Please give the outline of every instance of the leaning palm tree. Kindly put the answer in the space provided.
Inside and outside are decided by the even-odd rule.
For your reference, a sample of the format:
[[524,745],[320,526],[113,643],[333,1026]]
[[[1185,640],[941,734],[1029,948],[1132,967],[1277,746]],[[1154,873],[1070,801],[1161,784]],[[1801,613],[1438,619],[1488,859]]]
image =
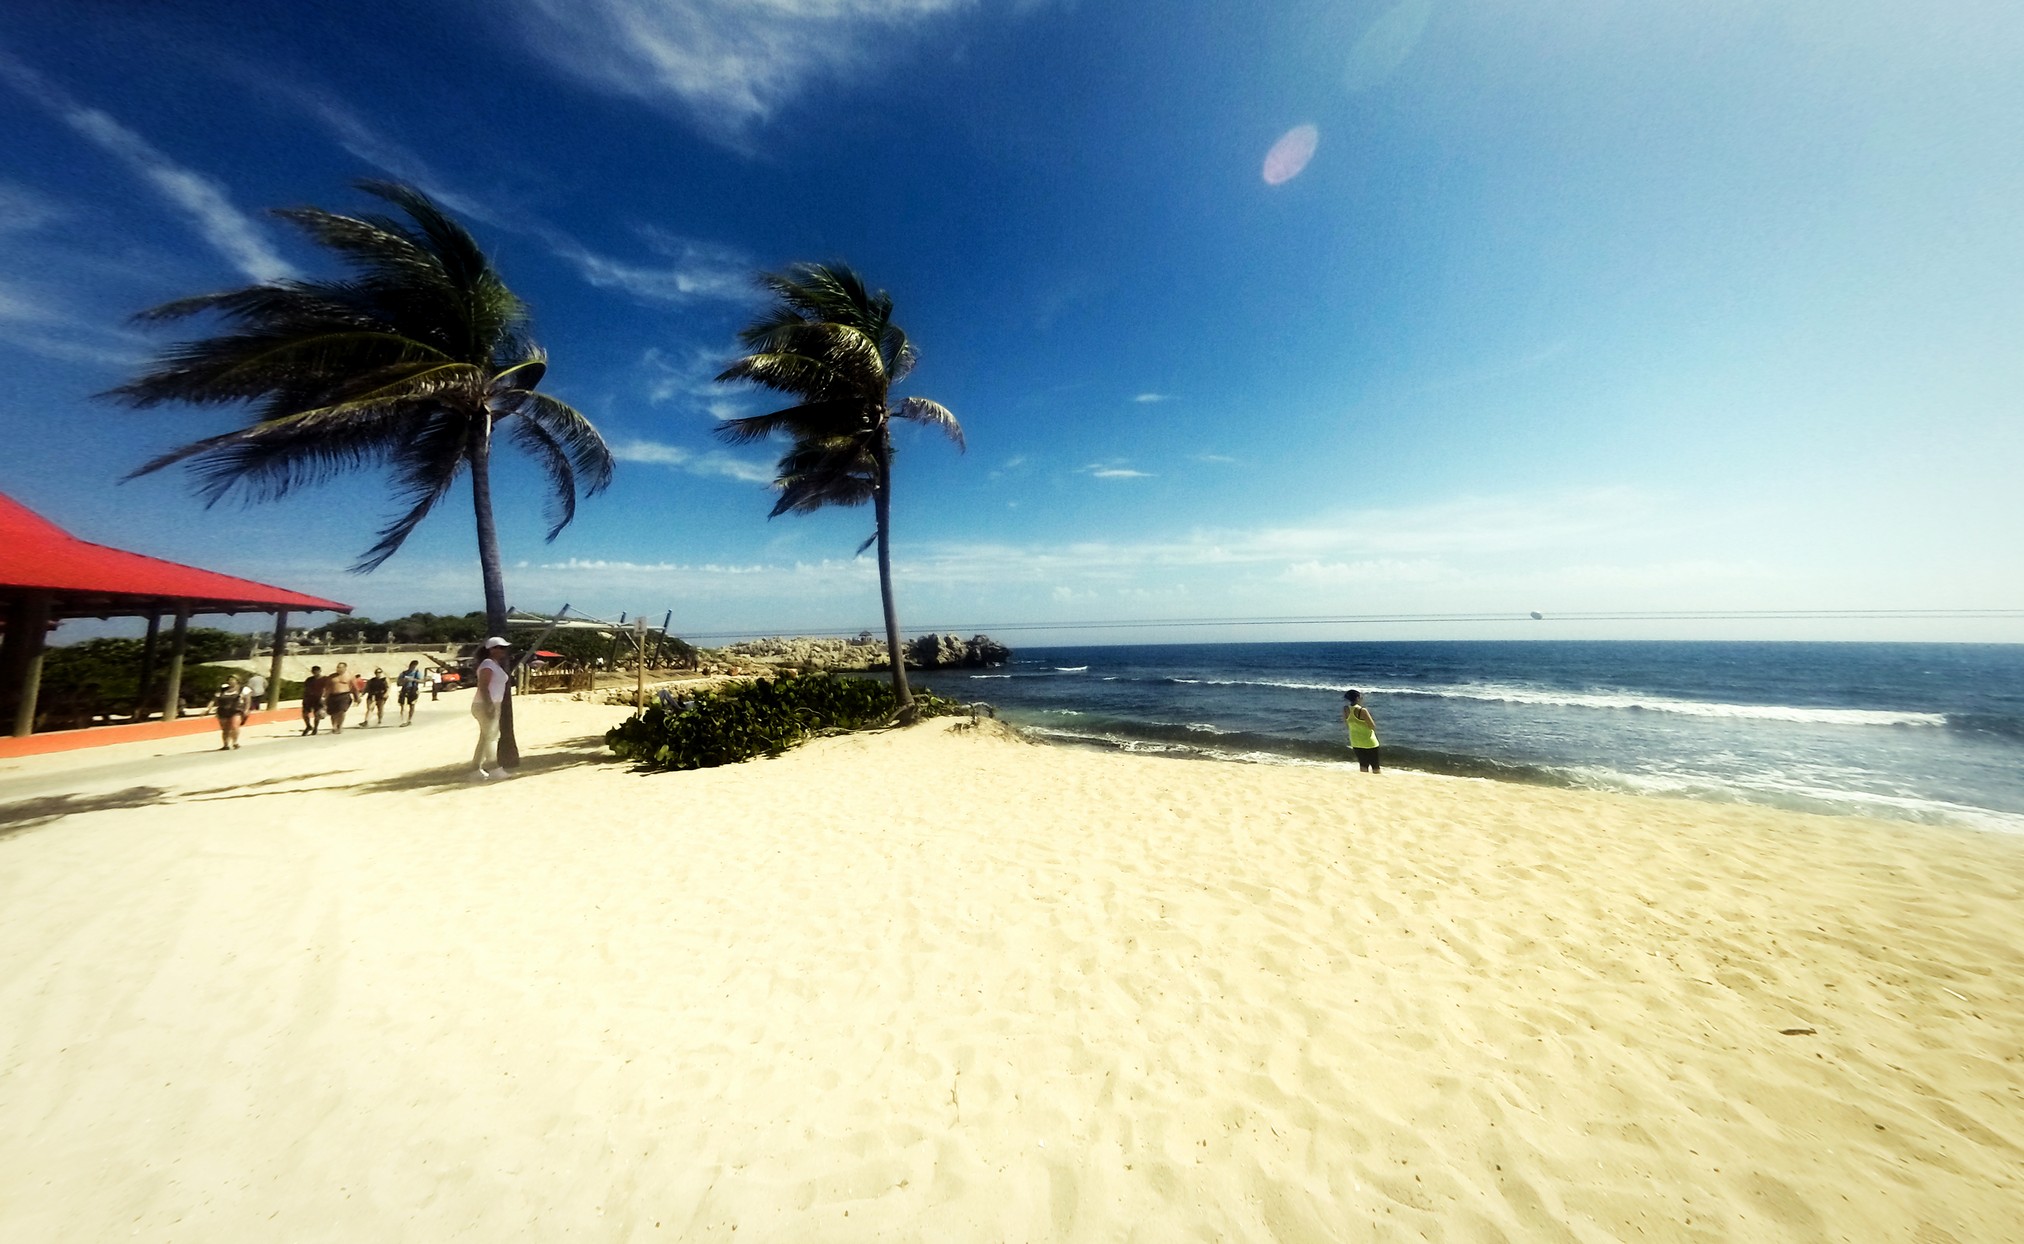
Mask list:
[[248,404],[252,418],[246,426],[176,448],[140,466],[128,479],[186,461],[206,506],[236,495],[248,502],[272,500],[357,467],[386,466],[401,508],[351,569],[368,573],[391,557],[469,469],[488,628],[504,633],[507,603],[493,510],[491,468],[494,433],[501,427],[534,458],[549,482],[550,541],[573,519],[579,486],[590,496],[609,484],[613,459],[595,427],[573,407],[535,390],[546,369],[546,354],[527,336],[528,310],[504,283],[471,235],[423,193],[406,185],[365,180],[359,188],[400,208],[407,220],[378,215],[344,216],[309,207],[277,211],[352,269],[344,279],[279,281],[171,302],[140,314],[142,321],[176,321],[208,312],[224,321],[225,332],[168,347],[143,375],[107,395],[132,406]]
[[912,370],[917,355],[892,316],[892,299],[884,292],[871,293],[857,273],[843,265],[802,264],[782,274],[761,274],[759,283],[774,295],[776,304],[739,335],[749,352],[717,377],[721,381],[750,381],[800,400],[795,405],[767,414],[726,421],[718,431],[729,441],[743,443],[783,436],[791,443],[775,468],[779,497],[769,516],[873,503],[875,532],[858,550],[876,542],[882,604],[898,717],[913,718],[913,702],[905,671],[891,577],[890,512],[893,449],[889,425],[895,417],[940,428],[962,448],[962,430],[954,415],[939,403],[913,396],[893,404],[889,390]]

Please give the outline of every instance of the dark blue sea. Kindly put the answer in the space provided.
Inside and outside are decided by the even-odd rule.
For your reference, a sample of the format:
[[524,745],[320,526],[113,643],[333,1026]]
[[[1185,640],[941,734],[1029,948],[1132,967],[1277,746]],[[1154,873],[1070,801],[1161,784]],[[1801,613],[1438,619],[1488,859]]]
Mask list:
[[2024,832],[2024,645],[1689,642],[1374,642],[1024,648],[1001,670],[935,675],[925,681],[945,695],[993,703],[1005,719],[1046,740],[1135,751],[1287,764],[1354,765],[1339,716],[1345,688],[1360,688],[1377,723],[1387,767],[1706,799]]

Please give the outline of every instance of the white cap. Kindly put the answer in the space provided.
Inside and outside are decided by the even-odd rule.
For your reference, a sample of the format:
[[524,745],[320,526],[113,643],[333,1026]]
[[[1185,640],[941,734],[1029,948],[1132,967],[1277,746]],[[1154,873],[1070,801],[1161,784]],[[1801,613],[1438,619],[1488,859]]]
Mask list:
[[507,640],[501,637],[495,636],[486,640],[485,647],[488,649],[496,647],[509,647]]

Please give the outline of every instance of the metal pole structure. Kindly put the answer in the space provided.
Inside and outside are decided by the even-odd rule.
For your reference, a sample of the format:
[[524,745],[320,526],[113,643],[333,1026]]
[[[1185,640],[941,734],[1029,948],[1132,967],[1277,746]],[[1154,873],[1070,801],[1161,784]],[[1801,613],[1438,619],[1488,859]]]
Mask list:
[[636,650],[637,660],[636,711],[643,711],[644,703],[646,621],[643,615],[635,620]]
[[280,698],[288,612],[284,610],[277,612],[268,686],[266,708],[272,710],[278,708]]
[[27,737],[33,733],[46,635],[54,598],[48,592],[35,592],[21,598],[9,611],[7,620],[6,669],[0,672],[0,684],[11,694],[15,708],[12,729],[13,737]]
[[162,703],[164,720],[173,722],[180,718],[180,690],[187,644],[190,604],[183,600],[176,606],[166,687]]
[[147,707],[147,694],[155,667],[160,625],[159,611],[148,614],[148,624],[141,661],[139,680],[132,710],[132,719],[136,721],[146,720],[152,711]]

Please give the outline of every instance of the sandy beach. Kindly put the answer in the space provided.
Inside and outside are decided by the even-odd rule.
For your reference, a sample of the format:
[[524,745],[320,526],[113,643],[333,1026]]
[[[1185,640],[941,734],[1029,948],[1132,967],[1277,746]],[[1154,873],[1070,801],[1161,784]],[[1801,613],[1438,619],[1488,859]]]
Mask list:
[[1415,775],[1175,760],[1039,746],[966,722],[818,741],[781,758],[696,773],[638,776],[603,758],[599,736],[622,709],[531,699],[519,708],[527,764],[510,783],[464,782],[470,732],[461,701],[426,707],[423,726],[307,740],[268,726],[234,754],[201,737],[0,765],[0,1237],[12,1241],[505,1239],[815,1241],[1543,1240],[1991,1241],[2015,1237],[2024,1183],[2024,841],[2004,835]]

